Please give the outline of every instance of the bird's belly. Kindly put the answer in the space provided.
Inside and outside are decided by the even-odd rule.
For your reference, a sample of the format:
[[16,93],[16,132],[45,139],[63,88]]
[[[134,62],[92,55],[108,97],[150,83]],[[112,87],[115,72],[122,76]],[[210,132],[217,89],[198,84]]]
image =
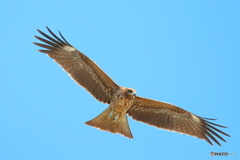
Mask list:
[[124,115],[125,117],[126,112],[128,111],[132,104],[133,103],[131,99],[130,101],[126,99],[117,99],[116,101],[112,101],[110,104],[110,107],[109,107],[111,111],[110,112],[108,117],[114,121],[114,122],[118,120],[119,119],[121,119]]

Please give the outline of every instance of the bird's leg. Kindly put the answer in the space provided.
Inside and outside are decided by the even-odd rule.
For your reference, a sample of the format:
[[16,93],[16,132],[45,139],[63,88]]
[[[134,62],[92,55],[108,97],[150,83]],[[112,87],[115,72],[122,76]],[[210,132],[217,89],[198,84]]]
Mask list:
[[115,112],[114,109],[111,109],[111,113],[110,111],[108,118],[113,120],[113,122],[116,122],[120,114]]

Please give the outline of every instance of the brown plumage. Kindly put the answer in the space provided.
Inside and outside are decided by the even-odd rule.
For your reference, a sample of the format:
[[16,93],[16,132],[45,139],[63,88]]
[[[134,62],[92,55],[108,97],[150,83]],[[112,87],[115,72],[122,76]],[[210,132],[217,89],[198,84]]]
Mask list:
[[113,133],[119,133],[129,138],[133,138],[128,123],[127,115],[131,116],[134,119],[165,130],[173,131],[185,134],[205,140],[210,144],[213,145],[210,139],[219,145],[221,145],[215,137],[216,137],[226,142],[218,133],[231,137],[229,135],[216,128],[217,127],[228,128],[211,122],[208,120],[216,120],[207,118],[200,117],[185,110],[171,104],[144,98],[135,95],[136,91],[131,88],[122,87],[118,85],[106,74],[90,59],[67,42],[60,32],[61,39],[58,37],[47,27],[48,30],[53,37],[51,37],[39,30],[37,31],[47,39],[36,36],[34,37],[47,44],[33,43],[48,50],[38,50],[41,52],[45,53],[60,65],[79,85],[83,87],[95,97],[98,101],[109,104],[111,105],[99,115],[85,124]]

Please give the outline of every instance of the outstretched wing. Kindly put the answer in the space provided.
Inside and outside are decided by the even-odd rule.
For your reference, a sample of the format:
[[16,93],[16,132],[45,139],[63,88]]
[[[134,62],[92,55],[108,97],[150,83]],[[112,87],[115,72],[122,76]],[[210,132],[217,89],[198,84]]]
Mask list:
[[185,134],[205,140],[210,144],[213,145],[209,138],[211,139],[219,145],[221,144],[216,140],[215,136],[222,140],[226,142],[218,133],[220,133],[230,137],[229,135],[219,130],[215,126],[224,128],[228,128],[208,121],[209,120],[216,120],[214,119],[204,118],[193,114],[185,110],[171,104],[144,98],[140,97],[135,97],[136,101],[134,105],[129,109],[127,113],[134,119],[162,129],[173,131]]
[[98,65],[82,53],[68,43],[59,31],[59,33],[62,39],[58,37],[47,27],[48,30],[53,37],[53,38],[39,30],[37,31],[47,39],[36,36],[34,37],[47,44],[35,43],[33,44],[37,45],[41,47],[48,50],[38,50],[41,52],[46,53],[64,69],[77,83],[83,87],[88,91],[98,100],[105,103],[110,103],[112,96],[119,87],[116,83],[103,72]]

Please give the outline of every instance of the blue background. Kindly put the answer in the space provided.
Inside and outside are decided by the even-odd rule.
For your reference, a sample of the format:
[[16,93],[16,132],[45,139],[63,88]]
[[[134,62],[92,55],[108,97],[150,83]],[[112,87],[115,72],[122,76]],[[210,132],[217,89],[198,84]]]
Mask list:
[[[1,36],[0,67],[1,71],[0,92],[0,160],[7,160],[98,159],[175,159],[179,158],[190,159],[216,159],[210,156],[210,152],[232,152],[240,154],[239,104],[240,88],[240,4],[239,0],[223,1],[156,1],[83,1],[75,0],[71,1],[53,0],[31,1],[24,0],[20,1],[0,1]],[[204,141],[188,136],[163,130],[129,119],[130,125],[134,138],[130,140],[120,135],[101,131],[83,123],[98,115],[108,106],[95,100],[90,94],[76,84],[52,59],[37,51],[40,47],[33,45],[32,42],[40,42],[32,36],[40,35],[36,30],[37,28],[45,32],[48,25],[54,32],[60,31],[70,43],[92,59],[119,85],[136,89],[137,95],[174,104],[200,116],[219,119],[215,123],[230,127],[222,130],[233,137],[224,137],[229,143],[221,142],[222,148],[216,145],[213,147]],[[237,159],[240,155],[226,158]]]

